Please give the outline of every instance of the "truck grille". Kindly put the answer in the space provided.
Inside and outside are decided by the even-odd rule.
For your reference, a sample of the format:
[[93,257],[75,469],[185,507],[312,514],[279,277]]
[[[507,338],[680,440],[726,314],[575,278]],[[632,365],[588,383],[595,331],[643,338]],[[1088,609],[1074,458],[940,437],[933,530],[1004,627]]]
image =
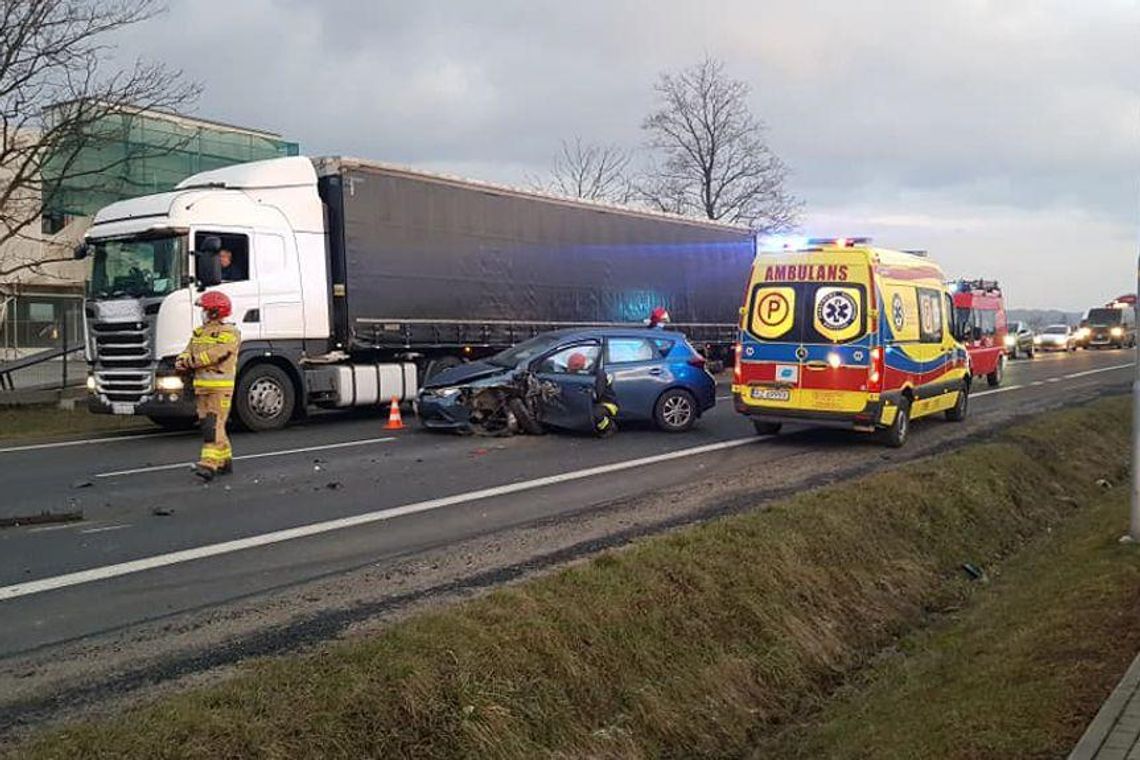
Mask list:
[[152,392],[152,373],[148,370],[97,370],[95,374],[95,392],[105,397],[109,402],[118,402],[139,403]]
[[98,324],[92,326],[94,341],[95,360],[105,367],[122,367],[143,368],[149,366],[150,356],[150,327],[145,323],[120,323],[118,324]]

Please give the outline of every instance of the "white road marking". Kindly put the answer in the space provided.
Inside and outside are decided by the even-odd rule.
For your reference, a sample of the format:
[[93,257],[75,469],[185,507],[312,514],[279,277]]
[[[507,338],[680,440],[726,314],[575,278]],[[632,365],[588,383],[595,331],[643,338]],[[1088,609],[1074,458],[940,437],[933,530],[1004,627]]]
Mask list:
[[89,529],[78,531],[82,534],[89,534],[114,531],[131,527],[131,524],[121,524]]
[[[397,440],[393,436],[329,444],[317,446],[236,456],[232,459],[239,461],[296,454],[367,445]],[[192,467],[194,463],[184,462],[179,463],[146,467],[96,474],[95,478],[107,478],[167,470],[182,469]]]
[[1051,383],[1061,382],[1063,378],[1061,377],[1051,377],[1046,380],[1046,382]]
[[1106,372],[1111,371],[1134,367],[1135,363],[1130,363],[1126,364],[1116,365],[1110,367],[1094,369],[1070,374],[1063,376],[1067,379],[1074,379]]
[[82,526],[83,523],[77,521],[70,523],[37,527],[28,529],[26,533],[36,533],[78,528]]
[[187,432],[177,431],[160,432],[134,435],[114,436],[109,436],[101,438],[66,441],[53,443],[35,444],[0,448],[0,454],[56,448],[98,444],[104,443],[144,439],[187,435]]
[[716,399],[718,401],[730,400],[733,398],[732,395],[727,395],[725,396],[717,396]]
[[316,523],[135,560],[17,584],[0,588],[0,601],[103,580],[196,560],[307,537],[485,499],[532,490],[549,486],[748,445],[763,439],[755,435],[745,438],[726,441],[504,485],[323,522]]
[[1021,389],[1025,387],[1024,385],[1013,385],[1011,386],[1005,386],[989,390],[971,394],[971,397],[976,398],[998,393],[1008,392]]

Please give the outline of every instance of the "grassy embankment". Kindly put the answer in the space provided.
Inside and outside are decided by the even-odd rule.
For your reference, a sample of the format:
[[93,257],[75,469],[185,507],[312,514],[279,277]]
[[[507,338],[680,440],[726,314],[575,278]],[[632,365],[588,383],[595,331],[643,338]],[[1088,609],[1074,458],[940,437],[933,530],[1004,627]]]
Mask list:
[[0,441],[45,440],[75,435],[107,433],[160,429],[144,417],[101,415],[92,414],[80,405],[73,410],[62,409],[53,404],[38,405],[0,407]]
[[[1106,493],[1096,480],[1125,481],[1128,401],[1114,398],[1023,425],[997,440],[779,502],[769,509],[688,529],[438,612],[419,615],[369,639],[333,645],[307,656],[260,660],[223,684],[172,696],[113,719],[66,727],[15,749],[20,757],[558,757],[828,756],[898,756],[1064,754],[1140,642],[1140,634],[1120,627],[1121,615],[1136,613],[1140,552],[1114,543],[1124,519],[1119,488]],[[989,570],[993,583],[967,581],[960,565],[967,562]]]

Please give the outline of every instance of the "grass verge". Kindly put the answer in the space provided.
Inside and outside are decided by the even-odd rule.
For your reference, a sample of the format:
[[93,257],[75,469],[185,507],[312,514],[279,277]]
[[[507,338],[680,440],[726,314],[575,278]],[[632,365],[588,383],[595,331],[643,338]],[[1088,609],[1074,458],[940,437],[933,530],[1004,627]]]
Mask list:
[[81,407],[71,410],[62,409],[55,405],[44,404],[12,407],[0,407],[0,441],[11,441],[54,438],[71,435],[159,429],[145,418],[93,414]]
[[[679,757],[744,755],[822,707],[840,684],[875,660],[875,654],[931,619],[931,615],[979,597],[979,586],[962,579],[962,562],[988,568],[1102,497],[1096,479],[1122,480],[1126,471],[1128,400],[1110,399],[1023,425],[1000,439],[780,502],[766,510],[721,520],[640,543],[581,565],[441,611],[415,617],[372,638],[330,646],[312,654],[253,662],[224,684],[179,694],[111,719],[69,726],[32,739],[14,750],[21,757]],[[1138,565],[1132,553],[1118,561]]]

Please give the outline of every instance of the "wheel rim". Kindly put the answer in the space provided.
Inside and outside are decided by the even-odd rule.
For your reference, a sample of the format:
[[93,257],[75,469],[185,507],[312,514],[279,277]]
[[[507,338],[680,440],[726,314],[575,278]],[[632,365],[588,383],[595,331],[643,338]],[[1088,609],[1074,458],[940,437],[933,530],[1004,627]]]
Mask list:
[[905,439],[908,429],[908,416],[906,410],[900,409],[898,412],[898,436],[899,440]]
[[271,419],[279,415],[284,407],[285,397],[284,390],[279,383],[269,377],[263,377],[255,380],[251,385],[248,392],[249,409],[257,416],[263,419]]
[[691,403],[687,397],[680,395],[674,395],[665,399],[662,408],[662,417],[668,427],[682,427],[688,423],[692,416],[693,411]]

